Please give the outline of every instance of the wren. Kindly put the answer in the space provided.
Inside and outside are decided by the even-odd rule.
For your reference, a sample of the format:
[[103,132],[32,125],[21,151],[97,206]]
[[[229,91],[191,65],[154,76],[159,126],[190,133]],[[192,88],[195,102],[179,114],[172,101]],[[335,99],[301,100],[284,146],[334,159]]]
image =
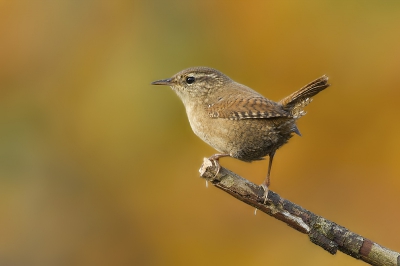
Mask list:
[[152,82],[153,85],[167,85],[171,87],[183,102],[193,132],[204,141],[220,153],[212,155],[209,159],[217,166],[217,175],[220,168],[219,158],[229,156],[247,162],[264,159],[265,156],[269,156],[269,164],[266,178],[261,185],[265,192],[263,197],[266,201],[270,182],[270,175],[272,163],[276,150],[286,143],[295,134],[301,135],[295,121],[307,113],[303,109],[311,102],[311,98],[329,86],[327,76],[323,76],[313,81],[297,91],[277,102],[268,99],[246,86],[236,82],[217,70],[206,67],[192,67],[184,70],[167,79]]

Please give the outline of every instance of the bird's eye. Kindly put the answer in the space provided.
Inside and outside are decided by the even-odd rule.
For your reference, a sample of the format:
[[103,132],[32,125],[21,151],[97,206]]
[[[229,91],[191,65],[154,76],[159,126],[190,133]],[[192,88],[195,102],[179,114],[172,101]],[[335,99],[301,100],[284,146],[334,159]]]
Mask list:
[[186,78],[186,82],[187,84],[191,84],[195,82],[195,78],[191,76],[190,76]]

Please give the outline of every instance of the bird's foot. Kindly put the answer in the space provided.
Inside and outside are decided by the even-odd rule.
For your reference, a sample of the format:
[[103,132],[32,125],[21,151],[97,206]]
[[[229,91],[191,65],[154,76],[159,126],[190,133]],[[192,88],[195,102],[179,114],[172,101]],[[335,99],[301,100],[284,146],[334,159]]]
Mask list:
[[221,167],[219,163],[219,158],[224,157],[231,156],[228,154],[215,154],[211,156],[208,159],[213,162],[216,168],[216,172],[214,176],[214,178],[217,176],[221,168]]
[[263,196],[264,202],[262,203],[266,204],[268,200],[268,196],[269,190],[268,186],[264,183],[260,185],[263,189],[264,190],[264,194]]

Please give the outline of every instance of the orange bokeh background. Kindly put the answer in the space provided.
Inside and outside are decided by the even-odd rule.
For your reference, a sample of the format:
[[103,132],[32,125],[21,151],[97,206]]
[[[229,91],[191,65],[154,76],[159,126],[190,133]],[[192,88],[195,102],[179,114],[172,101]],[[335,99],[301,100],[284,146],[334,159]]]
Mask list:
[[[273,100],[278,100],[323,74],[329,75],[332,86],[317,96],[307,109],[308,114],[297,123],[303,137],[296,136],[276,153],[272,175],[271,191],[389,248],[400,252],[400,127],[399,120],[400,74],[400,2],[396,1],[203,1],[0,1],[0,265],[365,265],[342,253],[332,256],[309,242],[307,237],[261,212],[254,216],[253,209],[211,186],[207,188],[197,172],[204,158],[215,152],[192,133],[182,104],[169,88],[151,86],[150,82],[170,76],[187,67],[203,65],[217,68],[235,80],[251,87]],[[261,183],[267,171],[267,162],[244,163],[225,157],[220,164],[257,183]]]

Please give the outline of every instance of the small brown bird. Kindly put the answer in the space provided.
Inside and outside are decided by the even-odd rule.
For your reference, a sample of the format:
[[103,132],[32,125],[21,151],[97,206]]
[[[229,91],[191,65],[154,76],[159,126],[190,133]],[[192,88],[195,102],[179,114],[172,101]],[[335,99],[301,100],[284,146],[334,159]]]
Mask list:
[[175,91],[184,104],[191,127],[195,134],[221,153],[215,154],[209,158],[217,167],[217,174],[220,168],[219,158],[229,156],[243,161],[250,162],[256,160],[262,160],[265,156],[269,155],[269,163],[267,175],[262,185],[265,192],[264,196],[266,201],[268,193],[268,187],[270,183],[270,174],[273,158],[276,150],[286,143],[294,133],[301,135],[296,125],[296,120],[307,113],[302,109],[311,102],[311,97],[315,95],[329,86],[327,76],[323,76],[315,80],[278,102],[271,101],[248,87],[234,81],[222,73],[214,69],[206,67],[192,67],[184,70],[167,79],[152,82],[153,85],[168,85]]

